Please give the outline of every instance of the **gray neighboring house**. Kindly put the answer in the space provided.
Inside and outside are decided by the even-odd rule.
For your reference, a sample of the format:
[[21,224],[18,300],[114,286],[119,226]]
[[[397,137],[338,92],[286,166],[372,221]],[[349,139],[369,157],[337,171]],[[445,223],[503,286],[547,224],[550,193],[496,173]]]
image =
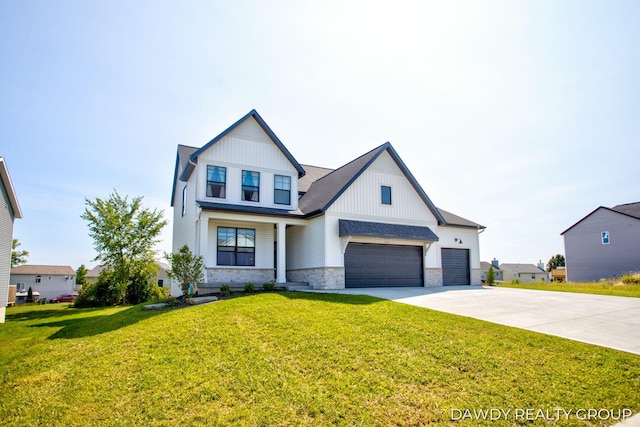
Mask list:
[[500,268],[498,260],[494,258],[491,263],[487,262],[481,262],[481,278],[482,282],[486,282],[489,269],[493,266],[494,274],[494,281],[504,281],[504,271]]
[[70,294],[75,292],[75,272],[72,267],[68,266],[44,265],[36,265],[26,264],[15,267],[11,269],[11,278],[10,283],[17,286],[17,292],[28,291],[29,287],[34,291],[39,292],[40,297],[48,300],[62,294]]
[[0,323],[4,323],[8,298],[9,281],[10,277],[11,256],[13,236],[13,226],[15,218],[22,218],[22,214],[18,202],[9,174],[4,158],[0,155],[0,191],[1,195],[0,204]]
[[[158,274],[154,279],[157,283],[159,287],[164,287],[171,288],[171,280],[167,273],[167,272],[171,267],[166,263],[156,261],[156,265],[158,268]],[[97,265],[87,272],[85,276],[86,280],[96,282],[100,272],[104,270],[104,265]]]
[[603,278],[612,278],[627,273],[640,271],[640,202],[617,205],[611,208],[601,206],[596,209],[561,233],[564,239],[566,265],[567,271],[567,281],[579,282],[588,281],[597,281]]
[[504,263],[499,266],[503,271],[503,275],[504,281],[518,280],[523,283],[541,282],[539,281],[548,282],[549,280],[549,274],[542,268],[545,265],[541,263],[537,266],[533,264],[511,263]]

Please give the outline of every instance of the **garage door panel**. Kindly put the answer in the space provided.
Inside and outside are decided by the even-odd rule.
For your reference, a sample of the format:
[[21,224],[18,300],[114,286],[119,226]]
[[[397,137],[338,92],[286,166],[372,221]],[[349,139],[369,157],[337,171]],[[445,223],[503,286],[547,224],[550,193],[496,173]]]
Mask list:
[[350,243],[345,253],[345,279],[346,287],[404,286],[423,286],[423,278],[422,247],[413,246],[382,245],[358,243]]
[[443,285],[447,286],[456,285],[470,285],[470,272],[469,249],[460,249],[442,248],[441,253],[443,280]]

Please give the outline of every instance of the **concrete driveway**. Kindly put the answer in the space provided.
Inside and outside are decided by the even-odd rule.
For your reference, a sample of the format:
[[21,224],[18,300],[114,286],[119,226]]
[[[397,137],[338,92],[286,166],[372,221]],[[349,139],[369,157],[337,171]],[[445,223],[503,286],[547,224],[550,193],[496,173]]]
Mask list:
[[553,335],[633,353],[640,354],[640,298],[619,297],[585,294],[476,286],[458,286],[454,287],[422,288],[374,288],[316,291],[349,294],[363,294],[487,321]]

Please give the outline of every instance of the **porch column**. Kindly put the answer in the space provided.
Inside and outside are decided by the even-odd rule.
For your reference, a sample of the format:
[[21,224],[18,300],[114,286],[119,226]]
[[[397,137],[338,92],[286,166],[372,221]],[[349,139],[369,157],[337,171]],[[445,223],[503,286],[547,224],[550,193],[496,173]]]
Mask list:
[[209,218],[205,216],[201,216],[199,221],[198,252],[196,255],[199,255],[203,257],[204,264],[205,268],[204,271],[205,283],[208,282],[207,272],[208,262],[208,232]]
[[277,283],[286,283],[286,223],[282,222],[277,222],[277,258],[276,279]]

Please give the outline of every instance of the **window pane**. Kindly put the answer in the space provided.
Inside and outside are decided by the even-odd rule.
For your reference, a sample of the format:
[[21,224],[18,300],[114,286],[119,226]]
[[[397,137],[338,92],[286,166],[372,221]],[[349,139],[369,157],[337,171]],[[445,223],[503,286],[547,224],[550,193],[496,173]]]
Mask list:
[[233,228],[218,227],[218,241],[217,246],[223,246],[236,247],[236,230]]
[[226,168],[224,167],[213,166],[207,165],[207,184],[206,189],[207,197],[224,198],[226,197]]
[[278,190],[290,190],[291,186],[291,182],[290,179],[292,179],[288,176],[275,175],[275,183],[274,188]]
[[217,256],[217,265],[225,265],[232,266],[236,265],[235,258],[235,253],[233,252],[222,252],[219,248]]
[[255,230],[251,229],[238,229],[238,242],[237,247],[246,247],[255,248]]
[[254,266],[255,264],[255,255],[253,252],[249,253],[243,252],[238,252],[237,255],[237,265],[240,266]]
[[391,205],[391,187],[385,186],[381,186],[381,200],[382,204]]
[[274,193],[274,202],[277,204],[286,204],[286,205],[290,204],[290,191],[286,190],[280,190],[276,189]]

